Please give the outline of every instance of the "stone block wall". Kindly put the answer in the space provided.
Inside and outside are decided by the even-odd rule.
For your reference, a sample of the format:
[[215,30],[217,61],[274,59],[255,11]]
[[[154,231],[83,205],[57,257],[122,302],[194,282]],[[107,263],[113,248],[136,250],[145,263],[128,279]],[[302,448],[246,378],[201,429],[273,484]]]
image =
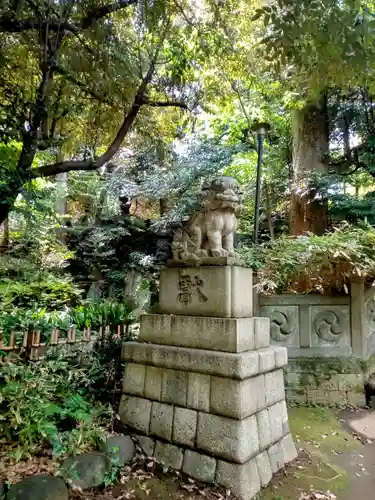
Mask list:
[[365,404],[365,385],[369,377],[375,370],[373,360],[375,353],[375,289],[362,282],[351,282],[349,295],[333,297],[318,295],[291,295],[257,296],[254,307],[257,313],[271,319],[271,345],[284,346],[288,348],[289,365],[285,372],[285,381],[288,400],[292,402],[324,404],[346,403],[357,405]]
[[364,387],[369,375],[375,368],[375,357],[367,361],[363,361],[353,358],[349,359],[343,358],[300,358],[289,359],[289,365],[284,371],[285,382],[287,398],[288,402],[303,404],[312,403],[318,404],[347,405],[364,406],[366,402]]

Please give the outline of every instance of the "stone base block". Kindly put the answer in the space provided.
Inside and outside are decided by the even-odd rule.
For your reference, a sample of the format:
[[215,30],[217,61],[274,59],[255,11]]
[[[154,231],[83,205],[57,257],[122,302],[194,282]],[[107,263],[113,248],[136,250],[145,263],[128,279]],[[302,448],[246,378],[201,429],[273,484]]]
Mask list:
[[191,268],[192,266],[196,267],[205,266],[237,266],[244,267],[245,265],[244,261],[236,257],[214,257],[210,256],[208,257],[201,257],[199,260],[199,264],[195,264],[194,262],[186,263],[182,261],[178,260],[171,259],[167,260],[167,267],[172,267],[183,268],[187,267]]
[[[225,377],[242,380],[280,368],[287,363],[286,347],[271,347],[240,353],[230,353],[199,349],[188,348],[137,342],[126,342],[123,347],[122,354],[122,360],[126,362],[156,367]],[[125,377],[124,393],[129,390],[135,391],[131,387],[142,385],[143,381],[141,373],[131,374],[132,382],[128,384]]]
[[[238,353],[270,346],[270,323],[268,318],[232,318],[181,316],[157,314],[144,314],[141,318],[139,341],[157,344],[169,345],[234,353]],[[286,350],[282,347],[277,360],[282,363],[283,361],[280,355],[285,357]]]
[[[272,359],[272,371],[264,373],[241,380],[234,378],[222,377],[179,370],[175,370],[148,366],[136,363],[129,363],[125,369],[123,389],[127,395],[139,396],[148,400],[159,401],[163,403],[178,405],[179,407],[206,412],[235,419],[243,419],[284,400],[285,396],[283,377],[283,371],[279,368],[275,369],[274,354],[271,347],[268,352],[273,356],[266,356]],[[271,364],[269,362],[264,368],[270,368]]]
[[[266,487],[272,478],[272,474],[278,471],[298,456],[291,435],[287,434],[280,440],[242,464],[230,462],[207,455],[198,450],[192,450],[156,440],[154,457],[165,465],[174,469],[181,470],[186,474],[197,480],[209,483],[216,483],[231,490],[234,495],[240,500],[250,500],[254,498],[262,487]],[[145,439],[142,435],[137,437],[140,443]],[[145,448],[151,448],[148,440]],[[153,447],[155,441],[150,440]]]
[[227,317],[251,317],[253,313],[253,293],[252,270],[236,266],[202,266],[198,267],[165,268],[161,270],[160,279],[159,304],[159,311],[163,313],[181,315]]
[[[161,439],[174,445],[187,447],[235,463],[243,464],[281,440],[289,433],[288,417],[284,400],[272,405],[245,418],[237,419],[180,407],[149,400],[135,396],[123,395],[121,400],[119,413],[122,423],[139,432],[152,438]],[[275,457],[273,463],[278,461],[276,448],[274,452]]]

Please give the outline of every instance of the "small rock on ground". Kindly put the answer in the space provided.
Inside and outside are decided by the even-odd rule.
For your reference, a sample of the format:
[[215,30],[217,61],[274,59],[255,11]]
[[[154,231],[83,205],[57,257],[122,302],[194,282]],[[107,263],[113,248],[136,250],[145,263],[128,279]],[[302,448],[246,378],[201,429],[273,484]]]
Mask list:
[[122,466],[130,462],[133,458],[135,454],[135,446],[133,441],[130,436],[126,435],[120,436],[113,436],[109,437],[103,445],[103,450],[111,460],[116,465]]
[[11,486],[6,497],[6,500],[68,500],[68,490],[62,478],[58,477],[36,475],[38,476],[31,476],[22,481]]
[[81,488],[82,490],[97,487],[103,484],[106,475],[110,470],[110,461],[105,454],[97,453],[86,453],[84,454],[68,458],[62,463],[61,472],[63,476],[71,486]]

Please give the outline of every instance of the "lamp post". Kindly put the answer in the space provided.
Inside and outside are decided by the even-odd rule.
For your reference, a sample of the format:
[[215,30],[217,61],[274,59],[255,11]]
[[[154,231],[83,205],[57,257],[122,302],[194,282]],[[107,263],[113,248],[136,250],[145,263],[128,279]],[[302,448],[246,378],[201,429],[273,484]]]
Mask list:
[[264,138],[270,128],[270,124],[263,122],[255,122],[252,128],[257,134],[257,150],[258,154],[257,165],[256,188],[254,222],[253,243],[257,244],[258,240],[259,228],[259,213],[261,193],[261,171],[263,155],[263,144]]

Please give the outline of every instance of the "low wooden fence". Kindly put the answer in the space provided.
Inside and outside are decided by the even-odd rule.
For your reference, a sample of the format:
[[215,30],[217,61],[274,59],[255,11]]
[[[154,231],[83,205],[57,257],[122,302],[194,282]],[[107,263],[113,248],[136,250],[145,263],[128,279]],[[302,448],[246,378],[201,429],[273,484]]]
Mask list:
[[31,360],[37,360],[43,357],[47,348],[65,348],[70,349],[74,347],[93,345],[98,342],[103,342],[110,339],[120,338],[129,334],[129,324],[121,324],[121,325],[101,327],[97,332],[92,333],[90,328],[84,329],[81,335],[77,335],[75,327],[70,328],[63,337],[58,329],[54,329],[48,334],[43,334],[44,337],[49,336],[48,340],[41,342],[42,333],[37,331],[29,331],[22,334],[10,333],[8,342],[5,345],[0,331],[0,354],[17,353],[21,353]]

